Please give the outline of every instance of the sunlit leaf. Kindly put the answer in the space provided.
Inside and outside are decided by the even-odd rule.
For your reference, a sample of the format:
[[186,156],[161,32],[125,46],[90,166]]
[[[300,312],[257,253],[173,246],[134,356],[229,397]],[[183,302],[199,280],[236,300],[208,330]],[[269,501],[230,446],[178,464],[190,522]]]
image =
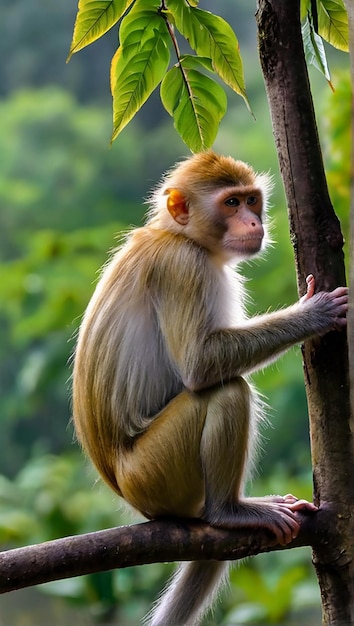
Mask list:
[[194,69],[200,71],[201,68],[206,68],[209,72],[213,72],[213,68],[211,59],[207,57],[188,55],[186,54],[181,57],[183,67],[190,69]]
[[173,118],[175,127],[183,140],[194,153],[210,147],[214,142],[220,122],[226,111],[227,103],[225,94],[220,85],[199,71],[195,69],[196,59],[190,62],[188,55],[182,59],[180,66],[173,67],[167,74],[161,84],[161,99],[165,108]]
[[168,67],[170,56],[168,47],[169,37],[164,19],[154,10],[144,8],[140,2],[123,20],[120,32],[121,44],[113,58],[111,68],[111,87],[113,98],[113,127],[112,142],[134,116],[161,81]]
[[74,53],[80,50],[96,40],[109,30],[113,25],[117,23],[128,7],[132,4],[133,0],[79,0],[77,17],[75,23],[73,37],[68,57],[68,61]]
[[331,86],[331,80],[327,62],[326,55],[322,39],[314,30],[309,18],[306,18],[302,26],[302,32],[306,62],[313,65],[317,69],[320,71],[329,83]]
[[209,12],[193,7],[179,0],[169,0],[168,7],[173,16],[177,29],[189,42],[192,48],[198,55],[210,58],[215,72],[237,93],[243,97],[248,105],[245,87],[242,61],[236,36],[230,26],[224,19]]
[[310,4],[311,0],[301,0],[300,6],[301,18],[302,19],[304,19],[306,16],[310,8]]
[[163,16],[158,13],[159,5],[158,0],[140,0],[134,4],[131,11],[123,18],[120,28],[120,43],[122,47],[135,43],[143,45],[145,40],[153,38],[156,31],[167,30]]
[[343,0],[317,0],[318,20],[318,34],[324,39],[332,45],[337,48],[344,51],[348,51],[349,47],[349,41],[348,18],[346,10],[344,5]]

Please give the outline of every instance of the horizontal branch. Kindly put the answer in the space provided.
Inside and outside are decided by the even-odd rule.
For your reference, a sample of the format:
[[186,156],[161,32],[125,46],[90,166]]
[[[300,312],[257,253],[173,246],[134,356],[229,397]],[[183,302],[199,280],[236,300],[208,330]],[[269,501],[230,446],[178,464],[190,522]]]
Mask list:
[[[249,529],[225,530],[214,528],[200,521],[155,521],[94,532],[86,534],[58,539],[40,544],[0,552],[0,594],[22,588],[56,580],[113,569],[159,562],[202,560],[236,560],[264,552],[282,549],[282,546],[275,544],[271,534],[263,530],[254,531]],[[319,511],[315,514],[301,515],[301,530],[298,537],[288,547],[292,548],[312,544],[324,535],[326,511]]]

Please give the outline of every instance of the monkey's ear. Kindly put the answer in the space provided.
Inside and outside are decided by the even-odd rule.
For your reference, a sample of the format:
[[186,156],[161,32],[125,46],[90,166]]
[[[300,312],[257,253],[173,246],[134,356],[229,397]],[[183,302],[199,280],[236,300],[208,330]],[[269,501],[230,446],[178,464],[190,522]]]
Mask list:
[[184,226],[188,223],[189,219],[189,213],[187,201],[185,197],[182,192],[176,189],[169,189],[165,192],[168,194],[167,204],[167,208],[169,212],[175,221],[180,225]]

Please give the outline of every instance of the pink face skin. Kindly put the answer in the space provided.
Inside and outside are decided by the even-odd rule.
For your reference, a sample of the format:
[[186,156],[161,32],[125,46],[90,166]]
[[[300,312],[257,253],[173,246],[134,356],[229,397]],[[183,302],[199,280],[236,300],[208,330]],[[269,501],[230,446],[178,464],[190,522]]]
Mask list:
[[262,214],[263,202],[261,193],[259,190],[246,187],[244,188],[236,187],[238,188],[224,190],[222,194],[217,197],[217,209],[219,216],[223,221],[226,227],[222,243],[225,250],[233,254],[247,259],[261,250],[264,233],[264,228],[262,222]]
[[200,205],[195,211],[193,205],[190,206],[182,191],[172,189],[168,190],[167,208],[173,218],[182,228],[186,234],[225,262],[233,260],[245,260],[256,254],[261,250],[265,232],[262,222],[263,199],[261,191],[253,186],[240,185],[232,186],[210,193],[201,193],[199,199]]

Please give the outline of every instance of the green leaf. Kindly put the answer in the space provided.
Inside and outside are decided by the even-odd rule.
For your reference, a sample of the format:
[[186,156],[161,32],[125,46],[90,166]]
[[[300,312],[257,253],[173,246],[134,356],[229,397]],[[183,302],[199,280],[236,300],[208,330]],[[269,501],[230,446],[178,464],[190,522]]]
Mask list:
[[113,127],[112,142],[134,116],[161,81],[167,69],[170,59],[169,46],[169,37],[165,22],[162,16],[155,10],[143,7],[153,6],[151,2],[139,2],[123,20],[120,31],[121,45],[112,59],[111,70],[111,87],[113,98]]
[[318,18],[318,34],[329,43],[338,49],[345,51],[349,51],[349,40],[348,17],[343,1],[344,0],[317,0]]
[[117,22],[132,3],[134,0],[79,0],[78,11],[74,27],[73,37],[67,61],[69,61],[72,55],[96,40],[109,30]]
[[220,85],[199,71],[195,69],[197,60],[194,56],[190,62],[190,56],[182,58],[180,64],[173,67],[166,75],[161,85],[161,101],[168,112],[174,119],[174,125],[183,140],[194,153],[209,148],[214,142],[220,122],[226,111],[227,106],[226,95]]
[[198,71],[203,67],[213,74],[213,68],[211,58],[185,54],[181,57],[181,61],[184,67],[190,69],[194,69]]
[[154,37],[155,31],[167,30],[164,17],[158,13],[159,5],[158,0],[136,0],[132,10],[123,18],[120,28],[120,43],[123,48],[134,43],[138,45],[143,44],[146,40]]
[[301,20],[302,20],[306,17],[308,12],[310,9],[310,0],[301,0],[300,6]]
[[210,58],[215,72],[221,77],[223,81],[237,93],[242,96],[249,107],[245,87],[242,60],[239,50],[239,45],[235,34],[230,26],[224,19],[209,12],[188,5],[180,0],[168,0],[168,8],[173,16],[177,28],[180,32],[189,42],[192,48],[198,55]]
[[302,26],[302,32],[306,62],[311,64],[319,70],[329,83],[331,86],[331,80],[327,62],[326,55],[322,39],[314,30],[313,26],[309,18],[307,16]]

